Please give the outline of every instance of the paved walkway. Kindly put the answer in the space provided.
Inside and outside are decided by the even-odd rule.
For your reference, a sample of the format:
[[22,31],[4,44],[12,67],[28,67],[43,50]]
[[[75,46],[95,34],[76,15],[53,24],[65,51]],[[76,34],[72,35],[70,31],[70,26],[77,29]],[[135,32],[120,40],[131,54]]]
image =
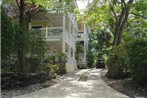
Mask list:
[[[89,71],[84,69],[79,71],[74,74],[69,74],[62,76],[63,79],[64,80],[59,83],[53,86],[31,93],[22,96],[14,97],[17,98],[130,98],[118,92],[106,85],[103,81],[100,76],[100,70],[98,69],[94,69]],[[82,74],[84,73],[87,72],[87,78],[85,75],[84,79],[85,77],[87,81],[78,81]]]

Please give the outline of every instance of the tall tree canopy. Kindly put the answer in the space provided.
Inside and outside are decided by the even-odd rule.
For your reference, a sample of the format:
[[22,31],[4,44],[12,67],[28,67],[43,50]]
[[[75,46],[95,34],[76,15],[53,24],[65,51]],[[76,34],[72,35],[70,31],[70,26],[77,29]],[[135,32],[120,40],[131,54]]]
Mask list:
[[132,21],[137,19],[136,23],[140,23],[140,26],[146,25],[147,13],[147,1],[143,0],[104,0],[93,0],[93,2],[89,4],[87,8],[89,8],[85,10],[85,15],[83,15],[83,19],[92,27],[92,29],[102,28],[106,28],[110,30],[113,35],[114,35],[113,44],[115,46],[119,45],[121,42],[122,36],[126,29],[128,29],[129,22],[130,23],[132,24],[130,25],[134,25],[134,23],[131,23]]
[[[88,23],[91,28],[93,32],[94,38],[91,44],[93,44],[93,48],[98,52],[97,48],[98,49],[104,50],[104,48],[99,46],[102,46],[107,43],[103,41],[100,40],[103,39],[103,36],[101,36],[102,32],[100,31],[103,31],[105,35],[107,31],[108,32],[112,34],[110,35],[113,35],[112,42],[111,40],[109,41],[110,43],[104,46],[108,46],[107,49],[109,48],[110,53],[108,56],[107,66],[108,68],[108,73],[111,77],[111,75],[116,75],[121,76],[126,66],[128,61],[127,59],[127,55],[125,47],[125,45],[127,42],[138,38],[147,39],[147,29],[146,31],[147,25],[147,1],[145,0],[93,0],[88,6],[87,8],[81,16],[81,19]],[[112,46],[110,47],[110,49],[108,45]]]

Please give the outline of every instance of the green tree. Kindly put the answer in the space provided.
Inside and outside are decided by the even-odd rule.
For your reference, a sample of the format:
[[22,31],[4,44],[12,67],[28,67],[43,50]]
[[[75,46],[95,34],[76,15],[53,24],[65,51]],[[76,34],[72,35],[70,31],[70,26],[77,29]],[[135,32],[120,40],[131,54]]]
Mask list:
[[84,49],[82,45],[81,46],[80,42],[77,42],[76,45],[76,59],[78,63],[79,61],[80,53],[84,53]]
[[[17,48],[18,62],[18,67],[19,65],[18,69],[19,67],[18,71],[23,72],[24,62],[24,43],[25,45],[24,40],[24,33],[25,33],[24,29],[26,28],[25,19],[25,7],[27,3],[26,2],[28,1],[24,0],[16,0],[17,5],[19,10],[19,31],[17,33],[17,37],[16,35],[17,42],[16,40],[17,44]],[[37,0],[39,1],[31,0],[31,3],[36,3],[36,5],[42,5],[48,1],[45,2],[44,0],[43,1]]]
[[147,63],[147,58],[146,60],[147,52],[147,37],[146,39],[140,38],[141,39],[137,39],[130,41],[127,45],[127,47],[128,51],[127,49],[128,52],[130,64],[129,62],[130,73],[131,72],[134,79],[136,81],[142,84],[144,83],[145,85],[147,81],[147,65],[146,67]]
[[[111,53],[116,55],[111,56],[109,61],[113,59],[113,62],[109,62],[112,64],[110,65],[115,65],[114,67],[117,68],[123,72],[123,69],[125,68],[117,67],[118,64],[122,65],[121,62],[122,61],[126,59],[124,58],[125,54],[127,53],[123,53],[124,55],[124,56],[121,56],[119,55],[120,53],[121,55],[121,49],[118,48],[121,47],[124,49],[123,45],[120,44],[124,44],[128,39],[129,41],[129,37],[134,38],[130,36],[127,35],[132,35],[137,34],[137,37],[144,37],[145,39],[144,35],[146,35],[146,26],[147,26],[145,21],[147,14],[147,10],[146,12],[147,7],[146,6],[147,2],[143,0],[111,0],[107,1],[95,0],[93,2],[88,5],[88,9],[86,11],[85,9],[85,14],[83,18],[92,28],[94,30],[100,30],[100,28],[107,28],[113,35],[113,40],[112,49]],[[112,72],[113,72],[113,67],[112,70],[111,69],[111,68],[107,70],[111,73]],[[100,45],[101,47],[101,44],[97,42],[96,44]],[[115,50],[120,50],[119,52]],[[118,58],[122,60],[115,59]],[[125,38],[125,41],[122,39]],[[99,35],[97,36],[102,36],[100,35]],[[101,39],[100,37],[99,39]],[[135,24],[137,25],[134,25]]]
[[2,40],[1,44],[2,48],[1,47],[1,51],[2,63],[4,59],[5,60],[6,60],[10,57],[14,50],[14,45],[15,35],[13,23],[11,19],[11,18],[8,17],[6,12],[4,8],[2,6],[1,13],[1,21],[2,19],[1,24],[2,24],[1,29],[1,42]]

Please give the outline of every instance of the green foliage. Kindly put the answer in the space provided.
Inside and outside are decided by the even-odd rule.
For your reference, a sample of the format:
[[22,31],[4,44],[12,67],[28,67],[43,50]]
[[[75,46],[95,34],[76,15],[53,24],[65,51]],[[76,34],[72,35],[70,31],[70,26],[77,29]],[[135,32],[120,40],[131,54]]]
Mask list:
[[12,20],[8,17],[6,12],[4,8],[2,6],[1,13],[1,25],[2,23],[1,28],[1,42],[2,40],[1,44],[2,48],[1,51],[2,55],[1,53],[2,59],[2,61],[7,59],[10,58],[10,57],[14,50],[14,45],[15,35],[14,28]]
[[[89,6],[91,7],[87,7],[89,8],[83,12],[86,14],[80,16],[83,18],[80,18],[84,20],[82,21],[84,21],[92,28],[90,29],[95,29],[101,27],[103,23],[104,26],[105,24],[109,22],[107,22],[108,16],[108,12],[109,6],[108,5],[104,5],[98,4],[99,0],[94,0]],[[97,6],[97,4],[99,5],[101,6]]]
[[48,58],[44,60],[44,64],[47,65],[45,64],[50,65],[51,69],[56,73],[62,75],[60,74],[65,74],[66,72],[66,66],[67,58],[66,54],[60,53],[57,54],[53,56],[52,55],[47,57]]
[[84,46],[81,45],[80,42],[77,42],[76,45],[76,52],[75,57],[77,61],[78,63],[80,58],[80,53],[84,53]]
[[64,8],[64,11],[69,11],[67,12],[71,11],[70,12],[72,11],[73,12],[75,8],[72,3],[71,0],[27,0],[25,1],[29,4],[35,4],[37,9],[37,7],[40,8],[38,7],[43,7],[45,9],[52,10],[50,11],[62,12]]
[[64,74],[68,71],[66,71],[66,66],[67,58],[66,54],[62,53],[61,53],[59,54],[58,55],[58,63],[59,69],[57,73],[60,74]]
[[[33,61],[37,59],[34,58],[41,59],[45,58],[44,57],[44,54],[46,49],[45,48],[45,43],[41,37],[40,35],[33,31],[29,31],[26,27],[23,27],[23,32],[24,33],[20,34],[19,29],[19,25],[16,20],[16,22],[12,22],[12,21],[7,15],[4,9],[2,8],[2,41],[2,70],[5,71],[11,71],[16,72],[17,70],[15,69],[19,66],[15,66],[17,65],[17,55],[16,55],[18,47],[18,43],[22,42],[23,39],[23,43],[21,43],[21,47],[22,46],[24,50],[24,54],[26,58],[32,59]],[[33,72],[33,68],[32,70],[33,67],[35,72],[35,68],[37,68],[37,65],[32,63],[30,63],[25,65],[24,70],[29,72]],[[21,39],[18,39],[18,35],[19,37]],[[32,69],[27,69],[30,68]]]
[[[147,25],[146,19],[147,17],[147,8],[146,4],[147,4],[146,0],[120,0],[123,2],[119,2],[119,0],[107,0],[103,1],[99,0],[93,0],[88,6],[86,10],[85,9],[85,14],[81,16],[85,22],[89,24],[93,32],[101,29],[102,28],[107,28],[110,33],[114,35],[113,42],[113,46],[116,45],[116,46],[120,44],[126,44],[131,41],[134,43],[134,40],[139,39],[147,39],[147,29],[146,31]],[[125,49],[124,45],[121,45],[117,47],[112,47],[112,51],[110,51],[111,53],[108,59],[108,74],[117,78],[121,77],[126,68],[128,67],[129,63],[130,54],[129,54],[129,58],[126,51],[127,48]],[[109,51],[110,48],[111,50],[112,43],[108,44],[104,44],[103,38],[101,35],[103,31],[99,31],[99,33],[95,33],[91,34],[92,36],[89,41],[90,41],[90,46],[93,51],[97,50],[98,57],[102,56],[103,51],[108,52],[109,55]],[[129,53],[142,53],[144,51],[145,51],[143,47],[140,46],[140,51],[138,52],[139,49],[137,50],[132,49]],[[140,68],[144,68],[141,59],[137,61],[137,59],[135,60],[139,63],[136,64],[142,64],[143,67],[139,67],[138,70],[141,72]],[[136,54],[136,57],[134,54],[133,58],[135,58],[139,56]],[[106,49],[102,46],[107,46],[107,49]],[[142,61],[146,63],[146,60]],[[108,50],[108,51],[106,51],[104,50]],[[138,45],[134,46],[135,47]],[[144,59],[146,58],[145,56]]]
[[[101,29],[103,28],[95,30],[93,32],[92,31],[90,35],[89,33],[89,49],[87,57],[89,61],[88,62],[88,66],[90,66],[94,65],[96,60],[102,59],[106,60],[107,56],[108,54],[109,56],[110,49],[112,42],[112,34],[110,32],[109,33],[107,29]],[[90,64],[91,62],[91,65]]]
[[105,29],[100,29],[98,30],[95,32],[94,31],[95,39],[94,40],[98,42],[94,45],[94,46],[97,51],[103,52],[104,55],[104,53],[107,49],[108,48],[112,45],[112,36],[110,32],[109,32]]
[[51,56],[47,56],[49,57],[43,61],[40,61],[42,60],[36,57],[34,57],[26,58],[25,65],[26,65],[25,68],[25,72],[32,72],[30,73],[34,72],[41,73],[46,73],[49,77],[54,78],[55,78],[56,74],[62,74],[58,72],[61,70],[62,70],[63,70],[63,66],[62,69],[60,69],[61,67],[60,68],[60,63],[56,62],[55,64],[55,59],[52,59],[55,57]]
[[124,78],[125,76],[123,72],[126,71],[127,71],[128,63],[128,57],[127,52],[124,46],[125,45],[121,45],[113,47],[110,55],[107,62],[108,71],[107,76],[110,78]]
[[35,71],[39,73],[41,72],[42,73],[46,73],[49,77],[54,78],[55,78],[56,74],[55,70],[54,69],[54,65],[49,63],[43,63],[39,65],[38,64],[38,69]]
[[32,3],[35,3],[35,5],[40,6],[44,6],[45,7],[49,5],[51,0],[26,0],[26,2],[34,4]]
[[95,66],[95,57],[94,52],[90,51],[88,51],[87,54],[87,65],[90,69],[91,68]]
[[[46,50],[45,44],[46,45],[45,41],[43,40],[39,33],[34,31],[28,30],[28,28],[24,27],[23,28],[23,33],[21,34],[19,34],[19,26],[17,23],[15,26],[15,33],[16,31],[15,39],[15,43],[14,41],[15,45],[15,51],[17,51],[18,46],[18,42],[21,40],[23,40],[23,43],[21,43],[24,50],[25,57],[26,56],[32,56],[36,55],[42,57],[42,59],[44,54]],[[18,37],[19,35],[21,39],[17,39]]]
[[36,72],[39,68],[39,67],[41,60],[39,58],[35,57],[28,57],[30,58],[26,58],[25,61],[25,65],[24,69],[25,68],[24,70],[27,74],[28,72],[31,73]]
[[129,42],[127,46],[128,50],[128,54],[130,59],[130,69],[132,73],[135,80],[139,82],[145,82],[146,84],[147,80],[147,77],[146,79],[147,75],[147,58],[146,60],[147,56],[147,40],[141,39],[137,39],[139,40],[136,40]]
[[[40,61],[39,63],[42,61],[40,60],[44,58],[45,48],[45,43],[41,37],[40,35],[33,31],[28,30],[28,28],[24,26],[24,27],[20,28],[24,30],[22,32],[18,31],[20,30],[19,28],[21,27],[19,27],[18,23],[16,23],[15,28],[15,37],[14,44],[15,42],[14,49],[15,50],[14,53],[17,57],[17,52],[20,47],[23,48],[23,53],[24,63],[26,58],[26,60],[29,59],[37,61],[36,59],[39,59]],[[33,69],[28,69],[31,68],[34,66],[35,66],[34,70],[35,71],[36,69],[35,68],[37,68],[37,65],[32,63],[27,63],[29,64],[24,65],[23,71],[29,72],[33,72]],[[18,70],[16,71],[19,71],[19,67],[21,66],[18,65],[18,62],[14,64],[19,66],[17,66]],[[16,61],[18,61],[17,59]]]
[[25,38],[24,42],[25,40],[24,44],[25,42],[25,47],[24,47],[26,51],[26,54],[29,56],[35,56],[35,55],[39,57],[40,59],[44,59],[44,55],[46,51],[46,44],[44,40],[42,38],[38,32],[32,31],[30,32],[29,30],[27,33],[26,31],[24,38],[25,36]]
[[80,43],[81,42],[77,42],[76,45],[76,49],[77,53],[83,53],[84,52],[84,48],[83,47]]
[[89,35],[88,47],[87,56],[86,54],[87,61],[87,65],[90,69],[91,68],[95,66],[95,62],[97,58],[96,59],[97,54],[96,47],[98,46],[97,42],[96,38],[97,39],[95,35],[95,33],[91,32]]
[[15,43],[16,29],[15,31],[16,22],[13,22],[11,18],[9,17],[8,16],[4,7],[2,7],[1,12],[1,25],[2,23],[1,30],[1,66],[2,70],[0,71],[5,72],[12,72],[10,71],[16,72],[16,65],[15,65],[17,58],[16,60],[15,51]]

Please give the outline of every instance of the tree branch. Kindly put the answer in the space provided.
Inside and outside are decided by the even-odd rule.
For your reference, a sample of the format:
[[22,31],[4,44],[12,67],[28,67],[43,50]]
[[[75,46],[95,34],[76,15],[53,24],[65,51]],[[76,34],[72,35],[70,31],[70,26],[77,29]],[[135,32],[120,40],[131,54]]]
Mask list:
[[126,8],[127,5],[126,4],[125,0],[121,0],[121,4],[122,8]]
[[110,9],[112,12],[114,16],[116,21],[117,21],[117,17],[116,12],[115,12],[112,4],[110,4]]
[[20,8],[20,1],[19,0],[15,0],[18,7]]
[[129,0],[128,3],[128,4],[132,4],[134,0]]
[[135,13],[129,13],[134,15],[137,16],[138,16],[144,19],[147,19],[147,16],[142,15]]

